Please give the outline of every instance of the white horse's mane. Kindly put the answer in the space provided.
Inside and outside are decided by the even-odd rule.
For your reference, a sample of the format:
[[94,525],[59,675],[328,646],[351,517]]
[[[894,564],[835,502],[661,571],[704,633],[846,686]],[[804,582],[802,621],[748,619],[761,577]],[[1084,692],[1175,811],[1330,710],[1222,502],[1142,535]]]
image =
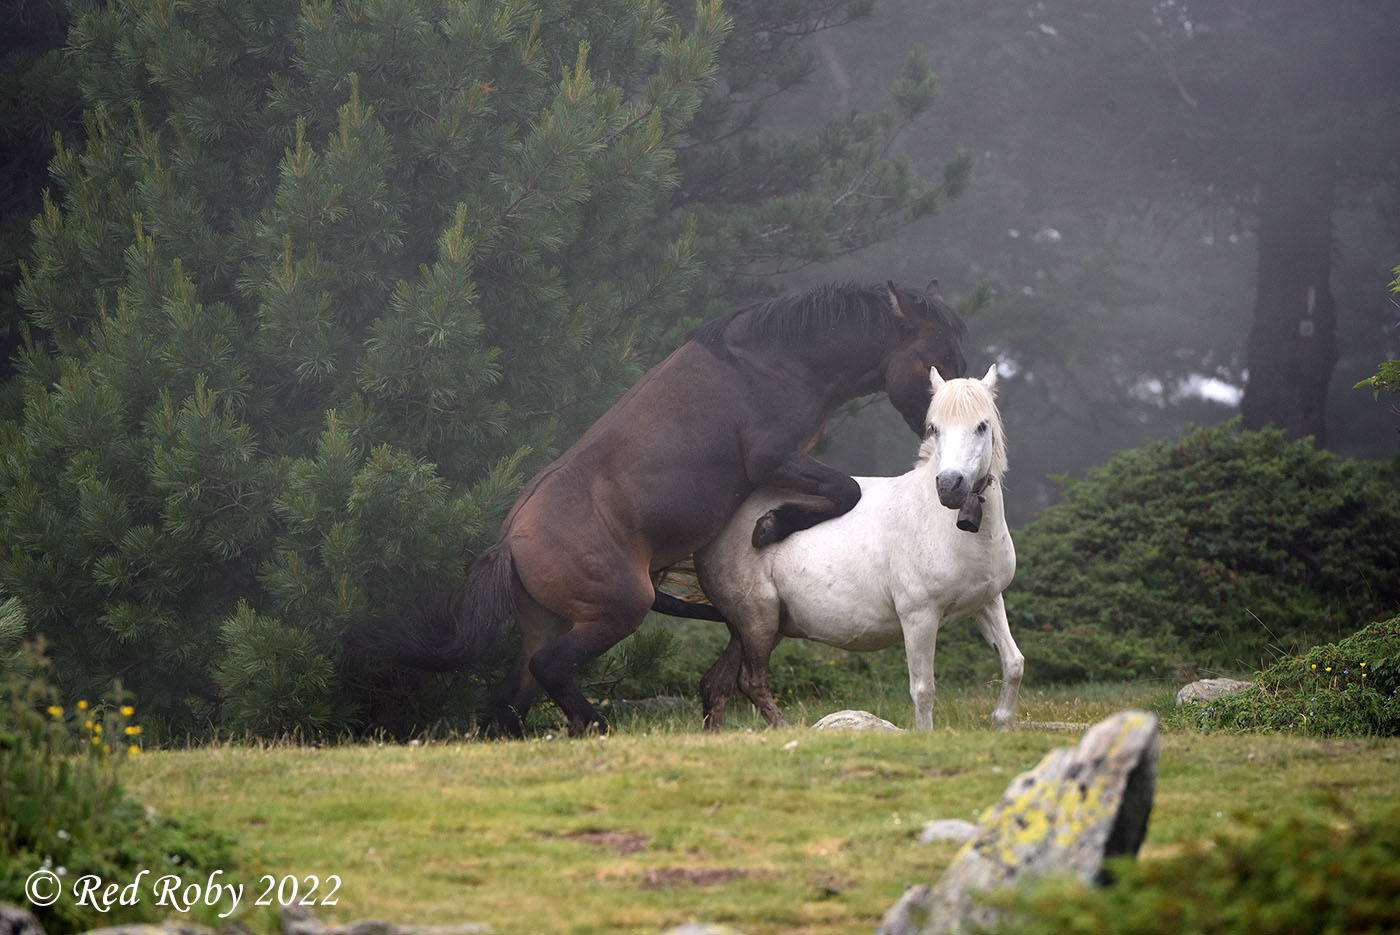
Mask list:
[[[951,423],[974,424],[985,418],[988,422],[992,445],[992,461],[990,467],[990,476],[999,483],[1008,469],[1007,448],[1002,420],[996,404],[994,391],[976,378],[957,378],[946,382],[935,393],[930,405],[928,421],[936,421],[946,424]],[[930,436],[921,443],[915,466],[924,465],[932,455],[934,441]]]

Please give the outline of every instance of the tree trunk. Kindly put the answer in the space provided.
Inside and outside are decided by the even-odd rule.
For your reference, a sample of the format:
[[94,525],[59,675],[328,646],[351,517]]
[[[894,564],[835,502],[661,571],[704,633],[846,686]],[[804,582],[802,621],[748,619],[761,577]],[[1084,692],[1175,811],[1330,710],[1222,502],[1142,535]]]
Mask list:
[[1335,304],[1330,288],[1334,170],[1329,161],[1320,160],[1278,167],[1262,183],[1259,212],[1257,293],[1247,350],[1249,375],[1242,403],[1243,426],[1250,430],[1273,424],[1294,438],[1312,435],[1319,446],[1326,444],[1325,410],[1328,387],[1338,356],[1335,332]]

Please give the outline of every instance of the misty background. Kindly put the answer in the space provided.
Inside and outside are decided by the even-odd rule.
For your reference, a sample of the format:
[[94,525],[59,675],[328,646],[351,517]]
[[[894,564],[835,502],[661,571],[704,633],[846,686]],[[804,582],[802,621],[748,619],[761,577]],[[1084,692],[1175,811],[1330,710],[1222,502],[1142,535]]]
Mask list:
[[[839,260],[793,271],[791,284],[886,277],[922,286],[931,275],[954,302],[987,282],[994,292],[989,309],[970,315],[965,355],[974,374],[997,361],[1012,458],[1007,500],[1014,527],[1060,496],[1056,475],[1079,475],[1119,450],[1239,415],[1250,364],[1247,348],[1260,274],[1259,231],[1263,161],[1287,148],[1271,138],[1317,136],[1335,170],[1331,221],[1330,278],[1336,313],[1337,360],[1326,385],[1326,448],[1346,456],[1380,458],[1395,452],[1397,419],[1388,402],[1354,386],[1400,349],[1396,310],[1387,289],[1400,253],[1396,235],[1400,72],[1396,23],[1342,6],[1274,4],[1272,21],[1243,17],[1248,3],[936,3],[884,0],[865,19],[815,35],[812,75],[799,92],[768,104],[776,128],[801,135],[842,110],[878,107],[910,46],[921,44],[940,83],[940,98],[896,143],[922,175],[935,176],[942,161],[963,148],[976,160],[967,192],[890,240]],[[887,406],[874,404],[839,422],[822,457],[857,473],[900,473],[910,465],[917,444]],[[1233,97],[1252,101],[1260,121],[1236,119]],[[1316,105],[1288,88],[1310,85]]]
[[[373,0],[303,5],[16,0],[5,36],[0,151],[0,521],[0,650],[42,633],[64,693],[94,698],[117,676],[173,736],[218,731],[402,734],[447,716],[469,724],[492,679],[388,670],[350,638],[389,621],[440,620],[431,595],[455,593],[470,562],[492,543],[517,492],[698,323],[748,301],[830,280],[937,282],[969,319],[964,352],[972,375],[997,362],[1012,455],[1006,500],[1024,560],[1008,612],[1045,678],[1065,680],[1253,667],[1268,633],[1327,639],[1390,610],[1396,589],[1394,476],[1383,465],[1321,454],[1299,438],[1346,456],[1390,457],[1400,417],[1356,384],[1400,356],[1390,284],[1400,257],[1400,0],[942,0],[728,0],[722,7],[690,0]],[[819,455],[854,473],[903,473],[918,443],[880,398],[841,412]],[[624,641],[617,664],[643,678],[617,697],[690,690],[698,675],[660,661],[705,655],[652,641]],[[1064,485],[1124,449],[1135,468],[1116,497],[1155,528],[1115,525],[1096,484]],[[1065,586],[1086,569],[1123,587]],[[1042,511],[1070,489],[1068,510]]]

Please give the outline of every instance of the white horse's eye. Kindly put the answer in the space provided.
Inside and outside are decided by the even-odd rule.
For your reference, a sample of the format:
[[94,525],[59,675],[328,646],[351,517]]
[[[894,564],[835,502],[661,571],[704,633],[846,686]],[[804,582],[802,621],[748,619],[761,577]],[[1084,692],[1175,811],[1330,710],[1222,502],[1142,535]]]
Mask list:
[[985,434],[988,428],[988,422],[984,420],[978,424],[975,431],[979,434]]
[[926,436],[936,438],[939,436],[939,428],[931,423],[926,427]]

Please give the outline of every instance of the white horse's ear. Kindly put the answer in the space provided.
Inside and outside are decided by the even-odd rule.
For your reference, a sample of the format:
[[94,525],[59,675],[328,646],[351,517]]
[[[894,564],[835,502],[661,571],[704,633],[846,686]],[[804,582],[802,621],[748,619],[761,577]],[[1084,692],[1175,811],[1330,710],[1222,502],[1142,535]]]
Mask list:
[[930,376],[932,392],[936,393],[944,386],[946,381],[942,377],[936,367],[930,367]]
[[998,370],[997,365],[993,363],[984,376],[981,381],[989,390],[995,390]]

